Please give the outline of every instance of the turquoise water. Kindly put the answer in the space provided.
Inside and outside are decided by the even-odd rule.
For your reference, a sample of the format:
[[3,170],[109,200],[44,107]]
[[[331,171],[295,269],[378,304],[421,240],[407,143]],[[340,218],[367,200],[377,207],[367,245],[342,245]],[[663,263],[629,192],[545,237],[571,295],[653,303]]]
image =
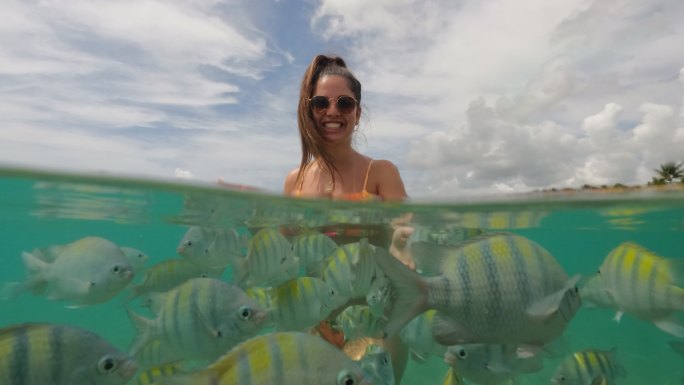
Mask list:
[[[0,170],[0,252],[2,256],[0,282],[22,281],[24,274],[21,253],[35,248],[69,243],[86,236],[100,236],[123,246],[136,247],[150,256],[147,267],[169,258],[177,258],[176,247],[190,225],[208,225],[240,228],[283,225],[304,227],[331,226],[349,227],[372,224],[386,225],[406,213],[413,213],[413,224],[437,226],[444,225],[515,233],[533,240],[551,252],[570,275],[595,273],[607,254],[622,242],[632,241],[666,258],[684,258],[684,192],[676,190],[543,195],[539,194],[482,200],[464,200],[451,202],[396,204],[336,202],[294,199],[255,192],[229,190],[210,186],[12,170]],[[614,310],[582,307],[575,316],[562,337],[564,349],[572,351],[588,348],[608,349],[617,347],[617,358],[629,374],[617,384],[681,384],[684,373],[683,358],[670,349],[666,342],[677,339],[647,322],[626,314],[618,324],[612,320]],[[74,309],[66,308],[64,303],[26,294],[15,299],[0,302],[0,326],[29,322],[47,322],[68,324],[91,330],[125,351],[131,343],[135,332],[119,297],[104,304]],[[402,384],[441,384],[448,367],[437,356],[425,363],[410,361]],[[542,372],[519,376],[517,384],[547,384],[562,355],[546,357]]]

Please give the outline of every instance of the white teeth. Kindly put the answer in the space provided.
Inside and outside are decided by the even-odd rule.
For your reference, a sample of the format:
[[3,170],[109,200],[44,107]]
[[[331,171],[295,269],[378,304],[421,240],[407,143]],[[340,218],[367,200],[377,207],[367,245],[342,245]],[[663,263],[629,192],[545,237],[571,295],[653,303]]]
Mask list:
[[339,123],[327,123],[323,126],[325,126],[325,128],[329,128],[333,129],[340,128],[342,125]]

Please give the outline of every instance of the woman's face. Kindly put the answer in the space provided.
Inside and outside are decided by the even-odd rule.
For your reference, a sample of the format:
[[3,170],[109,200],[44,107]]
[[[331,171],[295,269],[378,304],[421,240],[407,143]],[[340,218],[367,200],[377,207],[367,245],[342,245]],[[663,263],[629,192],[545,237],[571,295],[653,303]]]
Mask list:
[[355,99],[354,94],[348,86],[348,82],[344,77],[336,75],[327,75],[320,78],[314,91],[314,96],[322,96],[329,99],[329,107],[323,110],[312,109],[312,113],[318,129],[323,138],[329,143],[338,142],[344,142],[351,143],[351,138],[355,127],[359,120],[361,112],[358,102],[353,109],[347,113],[341,112],[337,105],[337,98],[340,96],[348,96]]

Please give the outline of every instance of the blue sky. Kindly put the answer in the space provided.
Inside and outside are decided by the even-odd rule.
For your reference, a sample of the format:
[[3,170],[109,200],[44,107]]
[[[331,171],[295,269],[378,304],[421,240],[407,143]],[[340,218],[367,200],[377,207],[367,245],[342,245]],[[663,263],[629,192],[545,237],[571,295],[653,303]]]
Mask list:
[[493,0],[431,1],[427,0],[239,1],[201,0],[43,1],[3,0],[0,38],[0,164],[162,178],[189,176],[200,181],[225,180],[280,192],[285,174],[298,164],[300,152],[296,123],[297,90],[305,67],[318,52],[342,55],[364,85],[363,116],[358,149],[371,157],[389,159],[398,164],[410,196],[423,198],[505,193],[552,187],[578,187],[584,184],[646,183],[659,163],[684,160],[684,1],[678,0]]

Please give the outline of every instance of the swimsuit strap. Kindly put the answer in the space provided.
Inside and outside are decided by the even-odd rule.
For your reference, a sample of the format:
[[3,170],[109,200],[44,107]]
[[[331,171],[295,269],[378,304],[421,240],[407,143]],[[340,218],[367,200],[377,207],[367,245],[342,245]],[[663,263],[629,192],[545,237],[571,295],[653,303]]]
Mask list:
[[368,166],[363,186],[363,190],[361,191],[367,191],[367,183],[368,179],[372,164],[373,164],[373,160],[370,160],[369,166]]

